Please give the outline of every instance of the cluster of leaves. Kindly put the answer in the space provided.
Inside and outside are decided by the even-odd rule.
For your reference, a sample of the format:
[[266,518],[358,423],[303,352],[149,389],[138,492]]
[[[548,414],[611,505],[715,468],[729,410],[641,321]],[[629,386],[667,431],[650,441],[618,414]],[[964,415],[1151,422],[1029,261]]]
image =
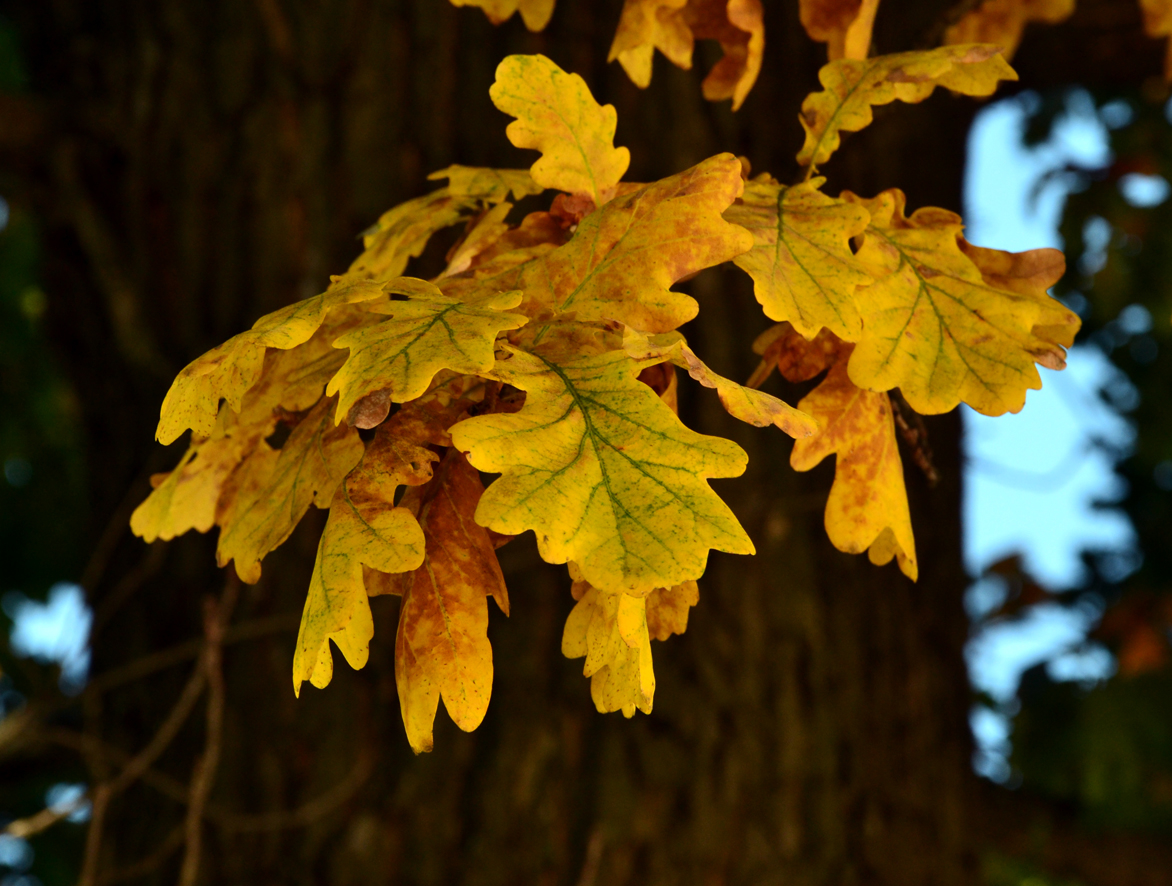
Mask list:
[[[740,107],[757,79],[763,59],[765,35],[761,0],[625,0],[607,61],[618,60],[634,84],[645,89],[651,81],[653,56],[658,48],[675,66],[691,70],[695,40],[708,39],[719,41],[724,55],[703,80],[703,95],[712,102],[731,98],[734,111]],[[491,22],[498,25],[518,13],[530,31],[542,31],[553,13],[555,0],[451,0],[454,6],[480,6]]]
[[[1054,249],[1012,254],[969,245],[955,213],[926,207],[907,216],[902,192],[828,197],[816,172],[847,133],[868,125],[874,104],[923,101],[937,86],[984,96],[1014,74],[993,46],[971,45],[828,64],[802,109],[804,182],[786,187],[765,173],[746,182],[746,164],[725,153],[650,185],[623,182],[629,152],[613,145],[616,111],[595,101],[583,81],[541,56],[511,56],[501,63],[490,95],[513,120],[506,133],[514,145],[541,152],[530,170],[446,168],[447,186],[388,211],[365,237],[366,251],[322,294],[277,311],[183,369],[164,401],[157,438],[167,444],[191,428],[191,447],[131,518],[134,531],[148,541],[219,525],[218,559],[250,583],[259,579],[262,559],[286,539],[311,505],[328,510],[294,656],[293,681],[324,687],[332,676],[331,640],[354,668],[364,666],[373,632],[368,595],[401,595],[395,672],[409,741],[417,751],[428,749],[440,697],[458,726],[474,729],[484,716],[493,680],[486,599],[508,612],[508,596],[493,549],[531,530],[544,560],[568,564],[577,603],[564,628],[563,652],[582,658],[599,711],[651,711],[654,688],[650,641],[684,631],[710,549],[750,555],[753,542],[706,481],[741,474],[747,457],[734,443],[685,428],[675,413],[676,366],[716,393],[731,415],[757,426],[774,425],[797,439],[790,462],[800,471],[838,455],[825,521],[833,544],[916,576],[917,566],[890,390],[921,413],[942,413],[964,402],[989,415],[1021,409],[1027,389],[1041,386],[1034,362],[1060,367],[1079,319],[1045,293],[1064,266]],[[731,260],[752,276],[762,309],[779,324],[756,341],[763,365],[747,386],[719,376],[693,352],[677,328],[697,315],[696,301],[669,288],[684,277]],[[434,232],[463,221],[467,229],[433,282],[400,276]],[[755,388],[775,367],[791,379],[826,378],[795,408]],[[510,199],[558,190],[549,208],[509,224]],[[291,429],[279,449],[271,444],[279,424]],[[479,472],[501,475],[485,489]]]

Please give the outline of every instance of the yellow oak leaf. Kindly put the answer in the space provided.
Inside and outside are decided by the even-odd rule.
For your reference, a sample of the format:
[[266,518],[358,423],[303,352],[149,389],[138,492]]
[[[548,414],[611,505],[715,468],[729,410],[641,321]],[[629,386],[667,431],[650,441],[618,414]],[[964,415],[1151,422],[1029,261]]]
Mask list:
[[485,194],[456,194],[449,188],[442,188],[399,205],[384,213],[375,224],[363,234],[364,251],[354,261],[342,279],[386,281],[400,276],[406,268],[408,261],[420,255],[433,235],[438,231],[461,222],[479,208],[482,202],[494,202]]
[[861,60],[843,59],[829,63],[820,70],[819,79],[825,90],[811,94],[804,100],[799,119],[806,133],[805,143],[797,156],[798,163],[808,167],[810,172],[827,161],[840,145],[842,131],[860,131],[872,122],[872,106],[886,104],[896,100],[911,103],[923,102],[938,85],[967,95],[984,96],[992,94],[1001,80],[1017,80],[1017,75],[1000,54],[997,46],[968,44],[942,47],[931,50],[900,53]]
[[733,110],[739,109],[759,74],[764,52],[764,24],[760,0],[626,0],[607,61],[618,60],[637,87],[646,88],[651,80],[653,54],[657,48],[677,67],[691,69],[694,43],[696,39],[713,39],[719,41],[725,54],[702,83],[703,94],[710,100],[733,99]]
[[221,567],[234,559],[237,573],[245,583],[255,583],[260,577],[260,560],[286,540],[312,503],[323,509],[330,506],[339,483],[363,455],[364,448],[358,433],[347,425],[335,427],[331,417],[333,402],[332,398],[323,398],[297,424],[280,450],[266,456],[267,443],[258,444],[253,457],[261,459],[247,475],[247,488],[238,491],[226,512],[217,521],[223,527],[217,549],[217,560]]
[[210,530],[214,524],[219,500],[225,483],[233,472],[275,427],[277,419],[269,412],[270,420],[246,425],[228,419],[235,416],[225,404],[211,438],[193,442],[180,462],[136,509],[132,514],[130,524],[132,531],[149,544],[157,539],[169,540],[192,529],[202,533]]
[[417,753],[431,750],[433,723],[441,696],[452,720],[464,731],[473,731],[481,722],[489,704],[493,675],[492,649],[487,637],[488,615],[486,598],[492,595],[507,615],[508,597],[490,534],[473,520],[483,490],[477,473],[457,450],[449,449],[430,486],[410,491],[426,540],[426,562],[404,578],[395,654],[396,678],[403,720],[412,749]]
[[696,39],[713,39],[719,41],[724,54],[702,82],[702,91],[705,98],[711,101],[731,99],[734,112],[740,108],[759,75],[764,55],[764,34],[763,11],[760,0],[690,0],[684,12],[685,18]]
[[554,10],[555,0],[450,0],[455,7],[480,7],[487,17],[494,25],[498,25],[511,18],[514,13],[519,12],[527,29],[532,32],[540,32],[545,28]]
[[899,387],[913,409],[926,415],[949,411],[963,401],[986,415],[1021,410],[1027,390],[1042,386],[1034,360],[1053,363],[1055,342],[1042,336],[1077,328],[1077,317],[1042,291],[1024,294],[986,282],[978,265],[960,248],[961,217],[933,206],[920,209],[909,218],[904,215],[905,197],[899,190],[889,190],[870,200],[861,201],[872,217],[858,254],[877,281],[858,294],[864,315],[864,334],[849,361],[850,378],[861,387],[881,391]]
[[386,321],[352,331],[334,341],[336,347],[349,349],[349,358],[327,386],[327,396],[339,395],[335,421],[340,423],[357,401],[375,391],[390,389],[391,402],[406,402],[424,394],[438,371],[446,368],[461,373],[482,374],[494,364],[494,342],[499,331],[519,328],[529,320],[524,315],[503,313],[521,302],[521,292],[492,293],[462,301],[445,295],[433,284],[413,278],[401,278],[387,285],[388,291],[412,296],[406,300],[396,300],[373,306],[372,313],[389,315]]
[[267,348],[290,349],[307,342],[323,323],[329,312],[343,306],[385,298],[383,284],[367,281],[337,283],[321,295],[300,301],[260,318],[249,331],[241,333],[195,360],[179,373],[164,399],[156,437],[163,444],[171,443],[190,427],[196,437],[207,437],[213,430],[221,398],[236,412],[240,411],[243,397],[259,378]]
[[542,193],[545,189],[536,183],[528,170],[469,167],[456,164],[429,174],[428,180],[448,179],[447,193],[459,197],[472,197],[491,203],[505,202],[511,192],[515,200]]
[[1145,33],[1152,38],[1165,37],[1170,38],[1166,48],[1164,75],[1166,81],[1172,82],[1172,2],[1168,0],[1139,0],[1142,13]]
[[[762,356],[770,371],[776,367],[786,379],[792,382],[808,381],[824,371],[838,359],[844,347],[843,341],[824,328],[813,340],[808,340],[787,323],[778,324],[761,334],[753,343],[753,351]],[[757,383],[764,380],[766,374]]]
[[628,168],[630,157],[626,147],[614,148],[613,141],[617,119],[613,105],[600,106],[594,99],[582,78],[576,74],[568,74],[543,55],[513,55],[505,58],[498,67],[490,96],[500,111],[518,118],[507,127],[506,134],[515,147],[539,150],[542,155],[531,167],[532,178],[540,186],[588,196],[598,205],[605,203]]
[[653,53],[657,48],[675,65],[686,70],[691,68],[694,43],[694,37],[681,13],[688,0],[626,0],[608,56],[608,62],[617,59],[633,83],[640,88],[646,88],[651,82]]
[[[346,354],[330,346],[333,337],[364,322],[370,316],[355,305],[335,310],[310,341],[289,350],[269,349],[265,354],[259,380],[243,395],[239,414],[223,403],[210,438],[194,438],[179,465],[171,473],[159,476],[153,492],[131,515],[131,530],[148,542],[161,538],[167,540],[192,529],[207,532],[229,504],[222,501],[224,488],[236,489],[245,478],[237,477],[228,483],[248,457],[276,427],[279,412],[294,413],[308,409],[322,397],[326,384],[343,362]],[[250,470],[262,463],[263,459],[250,462]]]
[[690,581],[668,588],[662,588],[652,591],[646,598],[646,613],[647,629],[652,639],[663,641],[673,634],[683,634],[686,630],[690,609],[699,603],[699,588],[695,581]]
[[697,315],[697,302],[687,295],[671,291],[670,285],[686,276],[733,258],[751,248],[753,240],[751,233],[722,219],[721,214],[743,190],[739,161],[730,154],[721,154],[668,178],[620,196],[583,219],[569,242],[517,267],[513,274],[493,283],[498,287],[508,280],[526,293],[520,310],[533,317],[544,309],[556,312],[573,312],[579,320],[613,319],[646,333],[669,332]]
[[442,278],[461,273],[468,269],[478,257],[499,241],[510,229],[506,217],[514,205],[508,202],[503,202],[493,207],[473,222],[469,222],[470,226],[461,240],[454,245],[447,256],[448,264],[438,278]]
[[1026,345],[1035,360],[1050,369],[1065,368],[1065,349],[1071,347],[1081,324],[1079,316],[1048,295],[1047,290],[1061,279],[1065,271],[1065,257],[1059,249],[1044,248],[1015,253],[974,246],[961,237],[957,245],[977,266],[985,283],[994,288],[1030,298],[1041,306],[1041,313],[1031,331],[1032,340]]
[[821,328],[827,328],[844,340],[857,341],[862,332],[862,321],[856,302],[856,291],[873,281],[851,250],[850,239],[862,233],[870,217],[862,206],[825,195],[820,190],[821,178],[787,187],[763,178],[746,183],[743,198],[723,213],[726,219],[751,231],[754,238],[753,248],[735,258],[734,263],[753,278],[756,298],[769,318],[789,322],[806,337],[813,338]]
[[854,59],[865,59],[868,54],[874,20],[879,5],[878,0],[800,0],[800,20],[810,38],[815,41],[827,43],[828,56],[831,61],[843,58]]
[[293,687],[298,696],[303,681],[308,680],[317,688],[324,688],[332,678],[333,660],[329,645],[332,639],[352,668],[361,669],[366,663],[374,627],[364,580],[364,566],[385,573],[398,573],[418,569],[424,561],[425,537],[415,517],[407,508],[394,506],[399,486],[418,486],[432,479],[432,462],[439,458],[425,446],[426,428],[418,423],[391,422],[382,425],[366,450],[361,462],[338,486],[319,545],[301,621],[293,663]]
[[850,380],[844,359],[834,364],[823,382],[800,402],[800,407],[817,417],[823,426],[818,434],[796,442],[791,454],[791,465],[798,471],[810,470],[830,454],[837,454],[834,479],[825,513],[825,526],[831,542],[841,551],[856,554],[868,549],[871,562],[881,566],[895,557],[902,572],[914,581],[918,573],[911,522],[889,395],[859,388]]
[[574,582],[574,595],[578,601],[568,617],[563,631],[562,652],[569,659],[585,656],[584,675],[591,678],[591,695],[600,714],[621,710],[627,718],[633,717],[636,709],[651,714],[655,685],[645,599],[621,593],[607,593],[597,589],[584,580]]
[[945,32],[944,43],[949,44],[982,43],[999,45],[1006,60],[1011,60],[1019,45],[1027,25],[1033,22],[1052,24],[1057,24],[1070,17],[1075,7],[1075,0],[984,0]]
[[818,425],[814,419],[775,397],[764,392],[740,385],[714,372],[696,356],[680,335],[672,334],[649,337],[628,329],[624,339],[624,348],[631,357],[639,361],[669,361],[687,371],[692,378],[706,387],[715,389],[723,406],[733,417],[759,427],[774,425],[795,438],[806,437],[817,431]]
[[743,451],[730,441],[699,434],[685,427],[655,392],[635,378],[642,367],[623,352],[613,352],[559,363],[506,346],[507,359],[498,361],[494,376],[528,393],[518,413],[476,416],[452,427],[452,441],[479,470],[503,474],[486,491],[475,516],[480,524],[509,536],[533,529],[542,558],[553,564],[575,559],[589,583],[610,592],[640,593],[697,578],[703,573],[709,549],[752,554],[752,544],[732,513],[706,482],[708,478],[740,475],[748,461]]

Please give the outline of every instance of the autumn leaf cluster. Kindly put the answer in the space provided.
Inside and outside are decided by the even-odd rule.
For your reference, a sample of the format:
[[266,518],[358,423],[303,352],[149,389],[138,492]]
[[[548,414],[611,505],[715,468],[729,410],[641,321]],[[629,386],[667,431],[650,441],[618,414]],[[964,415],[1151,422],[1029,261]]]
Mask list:
[[[822,88],[802,104],[804,182],[784,186],[766,173],[746,180],[746,163],[723,153],[655,183],[625,182],[629,152],[614,145],[616,111],[595,101],[584,81],[541,56],[512,56],[501,62],[490,96],[511,117],[509,141],[541,155],[528,171],[451,167],[431,176],[448,184],[388,211],[364,237],[365,251],[322,293],[269,315],[183,369],[164,400],[157,436],[165,444],[191,430],[188,451],[133,514],[132,529],[148,541],[219,527],[218,561],[255,583],[265,557],[286,540],[311,506],[327,510],[293,658],[293,685],[330,683],[334,644],[353,668],[365,665],[374,630],[368,597],[401,596],[394,660],[402,714],[412,748],[427,751],[440,699],[458,726],[473,730],[485,715],[494,676],[487,600],[509,613],[509,596],[494,550],[530,530],[545,561],[568,565],[575,605],[563,629],[563,653],[581,659],[599,711],[651,712],[655,683],[650,641],[684,632],[710,550],[751,555],[754,543],[707,481],[742,474],[747,456],[734,442],[689,430],[676,415],[677,367],[716,395],[731,416],[796,438],[790,464],[799,471],[836,456],[825,527],[836,547],[918,574],[897,431],[903,410],[939,414],[964,402],[989,415],[1018,410],[1040,381],[1035,364],[1060,367],[1079,320],[1045,293],[1064,267],[1054,249],[1012,254],[969,245],[957,215],[931,206],[908,213],[902,192],[828,195],[817,171],[847,134],[868,125],[874,105],[924,100],[937,86],[983,97],[1014,74],[994,46],[970,44],[868,59],[840,58],[820,71]],[[763,365],[747,385],[722,377],[706,365],[677,330],[698,314],[698,304],[673,284],[726,261],[748,272],[765,315],[778,323],[754,343]],[[628,4],[614,53],[639,81],[653,46],[671,56],[676,23],[702,37],[704,3]],[[440,275],[429,281],[403,275],[436,231],[465,226]],[[796,407],[757,389],[774,368],[793,381],[822,379]],[[517,8],[533,27],[553,4],[523,1],[482,5],[494,16]],[[554,190],[549,207],[515,219],[514,202]],[[745,68],[715,78],[738,104]],[[656,7],[651,37],[642,35],[641,5]],[[726,58],[753,59],[752,36],[740,56],[726,45]]]

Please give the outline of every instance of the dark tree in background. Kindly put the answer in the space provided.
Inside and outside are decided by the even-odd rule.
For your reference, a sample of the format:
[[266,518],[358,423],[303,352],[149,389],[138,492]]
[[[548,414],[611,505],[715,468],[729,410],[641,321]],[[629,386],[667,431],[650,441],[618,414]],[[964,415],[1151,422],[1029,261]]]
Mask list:
[[[657,61],[652,87],[641,93],[605,58],[622,3],[615,0],[562,0],[543,34],[438,0],[51,0],[0,4],[0,191],[12,206],[0,243],[0,446],[32,469],[29,483],[0,486],[4,586],[40,595],[53,581],[78,580],[94,608],[91,681],[78,697],[61,696],[49,671],[3,652],[5,717],[0,720],[0,815],[34,815],[53,782],[86,782],[96,803],[89,827],[63,821],[31,838],[44,885],[117,882],[499,884],[973,884],[1018,868],[1107,885],[1172,882],[1168,667],[1095,691],[1040,684],[1022,716],[1022,790],[994,789],[971,774],[960,531],[961,465],[957,416],[927,419],[941,483],[907,472],[922,571],[918,584],[832,549],[821,525],[831,466],[795,475],[782,435],[735,425],[706,398],[681,403],[693,428],[733,438],[751,455],[747,476],[717,484],[759,547],[753,560],[713,554],[689,632],[658,647],[656,711],[632,720],[595,714],[580,664],[560,656],[561,627],[572,604],[565,572],[542,563],[529,536],[501,549],[514,615],[493,615],[494,696],[484,725],[465,735],[440,715],[433,754],[413,757],[402,732],[392,664],[397,600],[377,597],[370,665],[356,674],[340,663],[330,687],[294,698],[288,679],[293,644],[321,520],[304,522],[250,587],[214,566],[213,539],[194,535],[146,547],[126,527],[154,472],[170,469],[181,451],[150,443],[164,390],[179,367],[268,311],[320,291],[358,252],[357,235],[390,206],[428,190],[427,173],[450,164],[525,166],[532,158],[510,147],[487,93],[497,62],[510,52],[541,52],[585,78],[600,101],[615,103],[634,181],[660,178],[727,149],[790,181],[801,134],[795,115],[826,57],[800,27],[796,0],[766,2],[766,67],[741,111],[703,101],[698,84],[712,56],[687,73]],[[1085,83],[1104,101],[1126,94],[1139,110],[1132,133],[1161,108],[1161,46],[1143,36],[1138,8],[1118,0],[1086,0],[1066,25],[1029,32],[1016,60],[1022,87],[1056,97],[1067,84]],[[940,94],[920,106],[887,108],[825,168],[832,187],[867,194],[898,185],[911,205],[959,206],[966,132],[977,103]],[[744,379],[757,361],[743,344],[766,325],[743,273],[722,268],[687,283],[706,317],[687,337],[717,371]],[[1144,815],[1103,815],[1087,785],[1086,725],[1103,724],[1102,706],[1118,713],[1116,735],[1133,735],[1131,715],[1158,732],[1139,772]],[[890,0],[877,17],[876,52],[924,48],[972,3],[947,0]],[[1161,347],[1171,307],[1160,218],[1110,220],[1146,247],[1110,255],[1147,288]],[[1140,424],[1157,430],[1123,468],[1145,478],[1172,457],[1160,395],[1172,381],[1166,353],[1126,370],[1142,378]],[[1134,483],[1128,503],[1148,552],[1160,551],[1169,499],[1152,481]],[[1086,317],[1098,337],[1135,294],[1104,295],[1096,275]],[[1157,612],[1172,566],[1153,552],[1135,579]],[[1156,120],[1147,154],[1172,165],[1171,131]],[[411,273],[436,274],[449,241],[430,246]],[[1100,577],[1093,592],[1112,600],[1129,590]],[[772,383],[792,403],[806,388]]]

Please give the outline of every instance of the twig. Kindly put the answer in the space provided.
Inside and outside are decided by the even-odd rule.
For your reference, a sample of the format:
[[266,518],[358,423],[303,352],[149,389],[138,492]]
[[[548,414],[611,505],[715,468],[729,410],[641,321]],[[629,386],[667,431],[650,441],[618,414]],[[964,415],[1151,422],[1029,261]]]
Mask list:
[[105,886],[145,876],[153,871],[166,861],[184,843],[185,829],[184,825],[179,825],[171,832],[153,853],[137,862],[133,863],[102,878],[98,882],[98,886]]
[[189,803],[185,825],[186,849],[179,879],[179,886],[194,886],[198,876],[202,845],[202,820],[220,758],[223,728],[225,690],[222,665],[222,648],[225,624],[234,605],[239,586],[238,580],[230,580],[219,604],[212,598],[205,599],[204,613],[205,645],[201,665],[209,688],[207,711],[207,734],[204,754],[197,762],[192,776]]
[[102,830],[106,809],[111,798],[139,778],[162,753],[174,738],[190,713],[203,690],[206,679],[204,669],[196,668],[169,715],[148,745],[125,766],[118,776],[107,782],[99,784],[93,789],[94,798],[92,816],[88,831],[82,872],[77,886],[94,886],[102,841]]
[[104,784],[97,786],[94,790],[94,798],[90,826],[87,833],[87,837],[81,873],[77,886],[94,886],[96,877],[101,847],[104,819],[111,793],[109,785]]
[[911,451],[912,458],[925,476],[930,488],[934,488],[939,481],[939,475],[933,461],[933,453],[929,443],[927,430],[920,415],[913,410],[898,390],[890,390],[889,395],[895,422],[901,435]]
[[227,832],[242,833],[255,833],[299,828],[308,826],[333,812],[347,801],[365,784],[373,770],[373,758],[364,748],[359,754],[352,769],[344,779],[328,790],[294,810],[252,815],[211,811],[208,817]]
[[89,799],[87,792],[70,802],[46,808],[31,816],[10,822],[4,831],[5,835],[21,839],[26,839],[49,828],[55,824],[71,815],[83,806]]
[[[197,638],[148,655],[117,668],[112,669],[92,679],[85,691],[100,694],[199,656],[203,643]],[[228,645],[260,637],[269,634],[295,630],[299,623],[299,617],[280,615],[241,623],[225,630],[223,645]]]
[[605,842],[605,838],[601,829],[595,828],[591,834],[588,842],[582,870],[578,882],[578,886],[594,886],[598,873]]
[[113,616],[145,583],[158,574],[165,562],[168,546],[168,542],[159,542],[149,546],[142,560],[121,578],[95,609],[93,625],[90,634],[91,644],[110,622]]

